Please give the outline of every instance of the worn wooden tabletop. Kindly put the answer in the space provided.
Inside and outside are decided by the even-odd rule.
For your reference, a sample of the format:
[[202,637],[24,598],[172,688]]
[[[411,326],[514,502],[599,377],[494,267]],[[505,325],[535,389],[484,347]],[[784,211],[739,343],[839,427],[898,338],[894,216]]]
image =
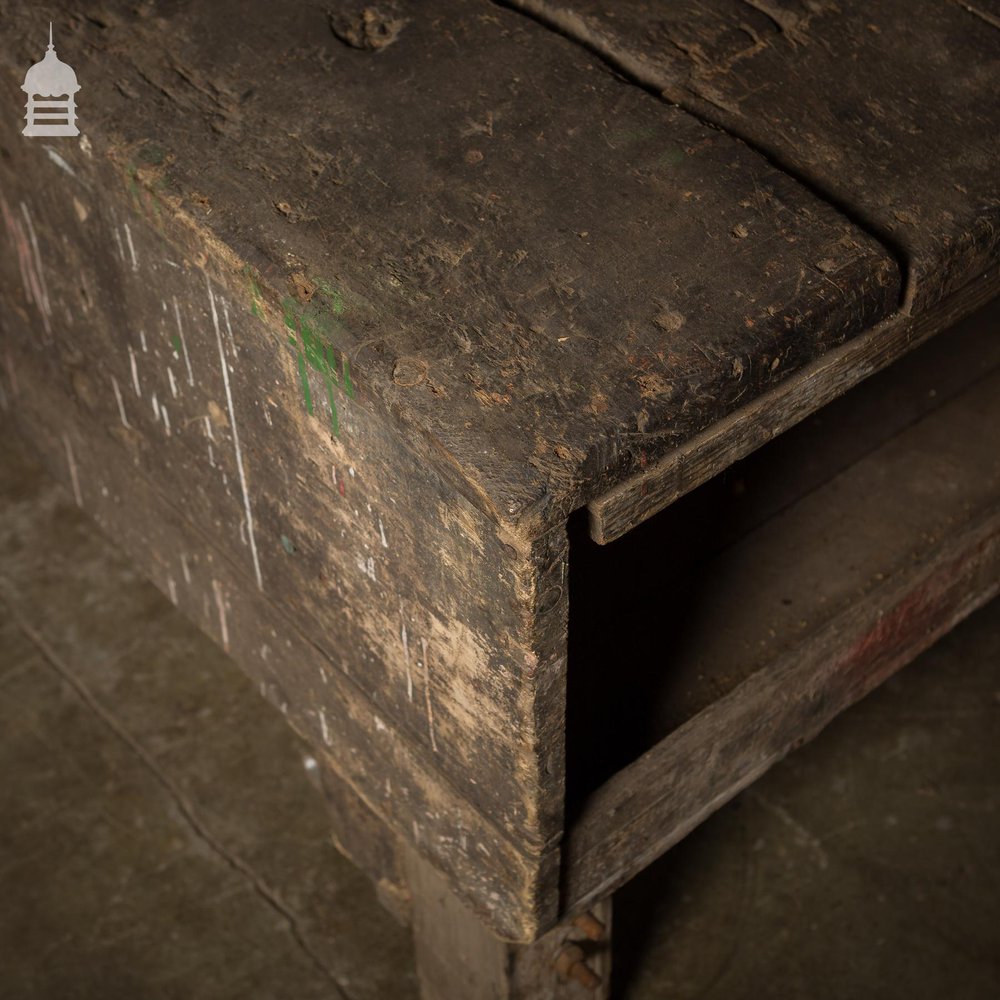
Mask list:
[[[1,401],[75,494],[184,611],[215,635],[388,829],[431,857],[503,936],[528,941],[557,919],[565,769],[569,513],[640,482],[617,511],[610,537],[651,514],[642,476],[724,425],[730,442],[700,467],[703,478],[744,452],[901,353],[995,290],[1000,37],[993,0],[909,4],[768,0],[593,5],[583,0],[447,0],[313,5],[112,1],[53,12],[57,48],[79,77],[79,140],[25,139],[15,118],[0,119],[0,201],[4,228]],[[25,69],[43,54],[49,9],[1,0],[0,104],[20,109]],[[683,490],[659,481],[654,498],[662,506]]]
[[[164,212],[184,213],[251,262],[264,295],[310,297],[366,391],[378,395],[412,434],[426,435],[460,488],[499,519],[550,522],[783,379],[788,373],[896,310],[902,296],[918,311],[978,274],[994,256],[998,199],[996,82],[1000,36],[986,8],[956,3],[817,4],[740,2],[604,5],[523,0],[515,4],[564,29],[564,38],[516,11],[482,0],[440,0],[432,4],[387,4],[368,22],[350,2],[319,8],[238,3],[141,5],[138,18],[118,4],[72,20],[66,39],[88,85],[80,116],[141,187],[154,189]],[[32,50],[32,11],[8,3],[11,44],[3,57],[20,65]]]

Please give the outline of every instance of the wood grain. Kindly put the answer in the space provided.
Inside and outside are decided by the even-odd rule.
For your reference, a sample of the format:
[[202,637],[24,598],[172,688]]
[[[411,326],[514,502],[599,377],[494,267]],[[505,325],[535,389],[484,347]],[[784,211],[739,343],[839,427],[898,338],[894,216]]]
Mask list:
[[993,0],[978,3],[842,0],[668,0],[629,0],[611,5],[595,0],[507,0],[597,52],[633,80],[746,141],[854,219],[895,253],[906,273],[905,309],[919,313],[966,284],[996,261],[1000,233],[1000,112],[995,96],[1000,63],[1000,6]]
[[1000,270],[994,267],[919,317],[897,314],[798,371],[775,388],[737,410],[638,473],[589,503],[591,537],[600,544],[611,542],[788,429],[864,380],[900,358],[933,336],[1000,295]]
[[[512,945],[493,937],[453,895],[447,883],[419,857],[410,853],[405,859],[413,901],[413,925],[416,962],[423,1000],[606,1000],[610,996],[611,948],[611,902],[595,905],[592,915],[604,926],[600,941],[592,941],[571,924],[557,926],[531,945]],[[579,947],[590,970],[600,979],[596,985],[588,988],[575,979],[561,977],[557,971],[557,957],[567,945]]]
[[[887,315],[899,302],[899,268],[878,241],[742,143],[608,74],[597,59],[519,14],[475,0],[400,5],[401,31],[378,51],[356,47],[330,27],[358,13],[347,0],[317,7],[224,1],[133,10],[124,2],[106,4],[99,19],[68,15],[61,48],[89,88],[79,114],[91,155],[69,143],[59,154],[77,179],[12,131],[5,143],[16,156],[3,183],[37,176],[31,191],[78,196],[95,160],[113,162],[118,176],[98,189],[122,220],[126,204],[147,212],[154,226],[186,228],[203,247],[215,246],[237,273],[248,265],[259,292],[258,309],[281,318],[283,300],[298,293],[337,311],[330,338],[365,392],[449,483],[493,518],[533,537],[612,484]],[[15,108],[34,25],[28,7],[5,0],[0,9],[14,46],[1,55],[0,93]]]
[[[729,675],[721,692],[636,761],[591,795],[567,836],[564,907],[568,912],[616,889],[792,749],[813,736],[838,713],[864,695],[1000,589],[1000,457],[995,446],[1000,419],[1000,374],[995,374],[925,418],[740,543],[716,599],[716,617],[702,615],[701,633],[716,638],[700,647],[701,669],[718,677]],[[803,634],[798,618],[813,609],[792,608],[762,648],[745,649],[743,631],[725,617],[727,606],[744,619],[775,622],[790,590],[801,604],[815,591],[821,599],[819,624]],[[829,602],[821,578],[852,573],[857,560],[866,575]],[[734,591],[743,595],[738,608],[731,601]],[[803,534],[814,541],[803,549]]]

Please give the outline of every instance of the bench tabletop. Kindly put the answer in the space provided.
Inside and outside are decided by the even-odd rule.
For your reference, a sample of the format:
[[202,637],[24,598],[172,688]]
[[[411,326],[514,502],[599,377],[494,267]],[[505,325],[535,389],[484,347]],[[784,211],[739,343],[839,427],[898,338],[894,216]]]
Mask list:
[[335,4],[331,13],[285,5],[218,3],[138,19],[121,13],[76,21],[76,35],[63,41],[89,86],[79,111],[94,147],[116,159],[127,182],[152,191],[165,211],[181,214],[248,264],[248,296],[284,314],[294,341],[274,350],[333,349],[348,355],[353,382],[393,413],[406,434],[423,436],[456,486],[500,520],[551,523],[892,312],[900,300],[902,276],[896,255],[865,227],[745,143],[617,77],[595,55],[516,12],[470,0],[442,0],[431,5],[400,5],[394,18],[354,20],[354,4]]

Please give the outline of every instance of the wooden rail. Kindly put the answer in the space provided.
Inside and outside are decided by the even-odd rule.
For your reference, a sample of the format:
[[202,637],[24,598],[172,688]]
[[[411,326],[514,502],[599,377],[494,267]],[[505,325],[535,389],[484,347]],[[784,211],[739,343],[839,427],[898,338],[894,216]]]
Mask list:
[[794,748],[812,738],[839,713],[875,687],[1000,590],[1000,372],[993,372],[955,399],[911,427],[747,537],[730,563],[739,567],[767,566],[759,578],[744,578],[742,589],[747,601],[763,615],[793,583],[802,552],[798,539],[803,531],[814,532],[818,551],[809,555],[810,565],[833,575],[876,546],[880,568],[861,586],[853,588],[817,628],[800,637],[792,627],[773,641],[781,655],[748,675],[734,662],[735,687],[681,725],[592,794],[566,836],[562,910],[570,913],[616,890]]
[[775,388],[707,428],[641,472],[619,484],[588,504],[592,538],[600,544],[609,543],[821,408],[869,376],[882,369],[1000,294],[1000,269],[994,267],[919,318],[898,313],[788,377]]

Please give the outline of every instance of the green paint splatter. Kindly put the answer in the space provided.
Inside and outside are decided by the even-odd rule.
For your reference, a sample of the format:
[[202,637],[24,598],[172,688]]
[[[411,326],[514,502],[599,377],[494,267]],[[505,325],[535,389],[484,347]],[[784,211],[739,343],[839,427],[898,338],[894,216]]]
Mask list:
[[286,534],[281,534],[280,539],[283,547],[287,554],[292,555],[296,553],[296,547],[290,538]]
[[339,418],[334,389],[340,389],[349,398],[354,398],[355,392],[346,355],[340,357],[330,341],[343,330],[340,318],[345,309],[342,295],[327,281],[319,279],[315,282],[318,292],[311,301],[304,304],[289,295],[281,301],[283,321],[290,332],[288,338],[290,345],[296,350],[299,375],[307,412],[313,413],[312,395],[309,383],[309,369],[313,370],[322,377],[330,412],[331,425],[334,435],[339,435]]
[[305,359],[302,353],[298,351],[298,364],[300,379],[304,395],[305,405],[310,416],[313,412],[311,393]]
[[349,361],[345,354],[342,360],[342,373],[344,389],[350,398],[354,398],[355,393],[352,381],[351,382]]
[[176,358],[179,357],[182,349],[182,343],[179,334],[173,334],[170,339],[171,344]]
[[145,163],[157,166],[162,164],[166,158],[166,151],[161,147],[153,143],[149,143],[140,148],[138,155],[138,159]]

